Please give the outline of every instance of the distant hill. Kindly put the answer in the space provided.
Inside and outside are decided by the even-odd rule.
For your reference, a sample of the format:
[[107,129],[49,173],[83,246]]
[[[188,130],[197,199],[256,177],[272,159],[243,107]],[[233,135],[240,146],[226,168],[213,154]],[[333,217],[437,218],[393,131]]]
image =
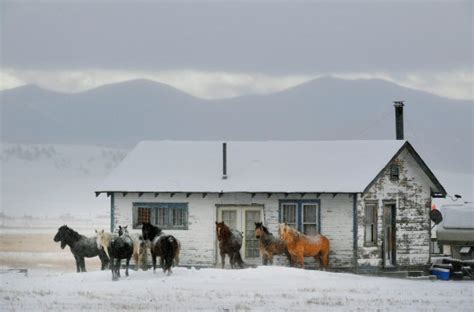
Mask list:
[[210,139],[245,140],[293,139],[306,140],[353,139],[393,139],[395,135],[392,100],[405,100],[405,128],[406,138],[411,141],[431,166],[445,170],[461,172],[473,172],[473,101],[447,99],[380,80],[344,80],[332,78],[320,78],[274,94],[243,96],[229,99],[209,100],[199,99],[164,84],[143,80],[138,80],[108,85],[76,94],[64,94],[48,91],[32,86],[25,86],[1,92],[1,122],[2,140],[10,142],[103,145],[129,148],[144,139],[175,139],[198,140]]
[[6,215],[15,216],[30,215],[38,217],[55,216],[66,216],[70,214],[76,216],[93,216],[109,214],[110,200],[105,196],[96,198],[94,192],[96,188],[127,154],[126,150],[92,146],[35,144],[20,144],[2,143],[0,147],[0,165],[1,169],[0,186],[0,211]]

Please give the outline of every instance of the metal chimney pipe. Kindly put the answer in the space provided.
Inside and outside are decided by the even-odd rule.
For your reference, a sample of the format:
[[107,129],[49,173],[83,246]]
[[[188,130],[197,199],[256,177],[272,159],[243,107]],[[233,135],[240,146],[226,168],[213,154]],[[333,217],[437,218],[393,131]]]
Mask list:
[[398,140],[404,140],[404,118],[403,113],[404,101],[394,101],[395,113],[396,136],[397,141]]
[[223,172],[222,179],[227,179],[227,145],[225,141],[222,146],[223,150]]

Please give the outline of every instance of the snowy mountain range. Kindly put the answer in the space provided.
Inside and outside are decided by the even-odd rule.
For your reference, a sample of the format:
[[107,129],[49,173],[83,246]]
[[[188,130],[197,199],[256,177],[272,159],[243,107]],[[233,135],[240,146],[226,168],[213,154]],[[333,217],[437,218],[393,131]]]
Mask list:
[[462,172],[473,172],[473,151],[470,142],[474,142],[473,125],[473,101],[447,99],[427,93],[403,87],[381,80],[345,80],[333,78],[320,78],[283,91],[267,95],[250,95],[227,99],[207,100],[194,97],[167,85],[145,80],[137,80],[108,85],[76,94],[63,94],[45,90],[29,85],[1,92],[2,140],[7,142],[97,145],[131,148],[140,140],[149,139],[206,140],[270,140],[394,139],[395,135],[392,100],[405,100],[405,135],[429,163],[440,168]]
[[405,100],[405,136],[415,147],[442,181],[446,177],[448,191],[474,193],[472,180],[473,166],[473,101],[448,99],[379,80],[344,80],[332,78],[320,78],[283,91],[267,95],[250,95],[227,99],[207,100],[197,98],[164,84],[143,80],[137,80],[108,85],[76,94],[57,93],[30,85],[0,92],[0,107],[2,143],[1,160],[2,170],[1,177],[2,213],[41,215],[45,213],[107,213],[108,203],[106,198],[95,199],[93,190],[137,142],[141,140],[165,139],[188,140],[297,140],[374,139],[395,139],[393,100]]

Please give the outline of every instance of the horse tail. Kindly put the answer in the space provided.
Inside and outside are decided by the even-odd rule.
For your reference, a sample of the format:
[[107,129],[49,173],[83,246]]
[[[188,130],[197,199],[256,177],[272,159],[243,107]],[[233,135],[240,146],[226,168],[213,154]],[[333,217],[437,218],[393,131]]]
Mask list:
[[240,251],[237,251],[235,255],[235,260],[238,265],[240,268],[244,268],[245,266],[245,264],[241,256]]

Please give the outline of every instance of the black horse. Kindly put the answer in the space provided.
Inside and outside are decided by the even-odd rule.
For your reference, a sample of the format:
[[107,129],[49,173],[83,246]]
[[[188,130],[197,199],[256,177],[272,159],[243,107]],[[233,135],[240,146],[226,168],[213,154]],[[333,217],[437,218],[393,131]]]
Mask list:
[[104,270],[108,267],[109,259],[106,254],[104,250],[97,248],[96,237],[87,237],[82,235],[70,228],[66,225],[64,225],[59,228],[57,233],[54,237],[54,242],[61,242],[61,248],[64,249],[66,245],[68,245],[76,261],[77,272],[86,272],[84,257],[90,258],[91,257],[99,256],[101,263],[101,269]]
[[156,258],[160,256],[160,263],[164,272],[172,273],[171,268],[173,262],[179,256],[180,248],[180,243],[174,236],[170,235],[163,234],[160,228],[149,223],[143,223],[142,230],[142,235],[144,240],[148,240],[151,242],[150,249],[152,258],[153,266],[153,271],[156,272]]
[[120,276],[121,259],[126,259],[126,276],[129,276],[128,270],[129,266],[130,260],[133,254],[134,248],[133,240],[132,239],[126,230],[126,228],[119,227],[119,237],[111,240],[108,247],[108,252],[110,256],[112,276],[112,280],[117,280]]

